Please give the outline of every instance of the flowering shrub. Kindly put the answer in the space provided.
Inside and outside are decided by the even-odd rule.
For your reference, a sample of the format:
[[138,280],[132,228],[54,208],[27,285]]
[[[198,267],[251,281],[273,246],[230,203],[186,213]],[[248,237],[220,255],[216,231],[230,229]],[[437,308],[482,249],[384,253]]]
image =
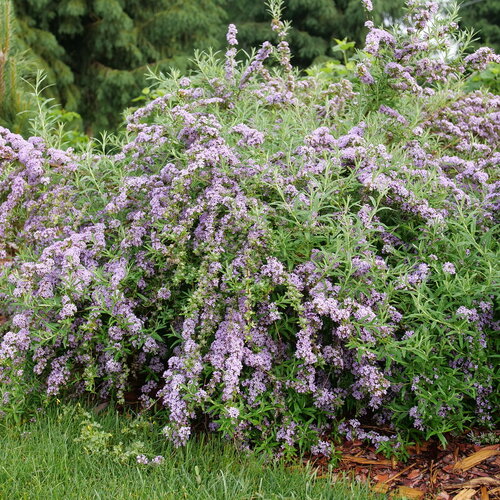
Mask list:
[[[499,179],[500,97],[481,91],[464,93],[463,75],[498,57],[483,49],[464,58],[460,49],[454,57],[448,49],[457,26],[435,16],[434,4],[409,4],[406,30],[385,31],[370,24],[365,50],[359,53],[358,80],[332,83],[316,77],[298,78],[290,63],[285,26],[276,13],[273,25],[281,40],[276,47],[266,42],[244,66],[236,61],[237,30],[230,25],[225,63],[212,56],[199,56],[199,72],[191,78],[159,78],[158,97],[129,115],[122,145],[112,154],[77,154],[54,149],[35,136],[27,140],[0,128],[0,219],[3,307],[9,314],[0,348],[0,374],[4,413],[16,412],[27,394],[42,391],[48,396],[91,392],[120,401],[131,388],[137,391],[144,407],[163,411],[166,437],[182,446],[197,427],[206,425],[246,445],[291,454],[296,447],[329,454],[329,436],[336,433],[387,444],[388,440],[437,437],[475,425],[490,426],[498,397],[495,367],[495,317]],[[366,421],[393,429],[387,436],[362,429]]]

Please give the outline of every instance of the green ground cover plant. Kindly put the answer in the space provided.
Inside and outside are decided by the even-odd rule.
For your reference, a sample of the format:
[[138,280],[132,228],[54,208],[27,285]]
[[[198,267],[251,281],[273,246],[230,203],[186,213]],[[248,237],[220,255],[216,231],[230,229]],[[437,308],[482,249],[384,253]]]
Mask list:
[[[280,18],[280,2],[271,2],[272,26],[280,42],[263,44],[244,64],[237,61],[237,27],[229,25],[226,55],[197,54],[198,73],[188,77],[157,75],[152,100],[129,114],[126,132],[78,153],[60,148],[65,137],[43,132],[27,139],[0,128],[0,210],[1,306],[10,319],[3,325],[0,352],[1,410],[6,421],[20,421],[27,410],[59,398],[89,394],[121,403],[131,392],[146,410],[158,411],[164,437],[179,447],[200,431],[215,432],[248,448],[290,457],[301,451],[330,455],[337,436],[370,440],[387,454],[404,458],[404,444],[436,436],[445,445],[448,435],[474,427],[494,428],[498,402],[498,231],[500,97],[483,90],[466,93],[466,76],[500,60],[488,47],[467,53],[468,34],[458,31],[454,13],[439,13],[436,3],[410,1],[404,28],[380,29],[368,18],[365,48],[357,53],[356,78],[335,80],[315,76],[299,77],[291,64],[286,25]],[[386,433],[365,429],[367,424],[390,429]]]

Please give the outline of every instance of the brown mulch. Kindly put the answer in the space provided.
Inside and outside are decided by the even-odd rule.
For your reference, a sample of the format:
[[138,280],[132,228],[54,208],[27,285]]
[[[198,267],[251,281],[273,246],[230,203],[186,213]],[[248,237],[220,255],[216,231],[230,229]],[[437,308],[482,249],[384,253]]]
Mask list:
[[[361,441],[346,441],[335,449],[342,454],[339,464],[333,471],[340,476],[344,475],[358,481],[369,483],[373,491],[385,494],[390,498],[457,500],[489,500],[500,499],[500,444],[485,446],[478,446],[457,438],[450,441],[445,450],[437,441],[431,441],[408,448],[409,460],[405,463],[389,460],[375,452],[374,447],[365,444]],[[325,458],[313,457],[313,462],[320,478],[326,471],[330,462]]]

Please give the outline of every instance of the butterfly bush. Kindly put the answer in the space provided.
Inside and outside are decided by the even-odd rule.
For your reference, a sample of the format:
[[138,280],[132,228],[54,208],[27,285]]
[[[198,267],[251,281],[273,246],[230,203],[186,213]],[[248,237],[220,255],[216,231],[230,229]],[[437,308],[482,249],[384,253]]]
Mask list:
[[[498,374],[495,370],[495,317],[499,189],[500,97],[483,91],[464,93],[463,75],[497,56],[485,49],[468,56],[448,50],[458,27],[448,18],[436,15],[436,4],[409,3],[405,30],[378,29],[370,21],[365,50],[359,52],[358,81],[300,78],[291,66],[285,26],[278,18],[272,22],[280,43],[264,43],[246,64],[236,59],[237,27],[229,25],[226,61],[200,57],[200,72],[188,78],[161,78],[156,98],[129,116],[121,145],[111,153],[77,153],[53,149],[37,136],[27,139],[0,128],[0,208],[2,308],[9,315],[0,342],[0,377],[5,416],[31,393],[43,393],[48,398],[91,393],[123,402],[132,391],[145,408],[162,412],[165,437],[182,446],[198,428],[219,432],[244,446],[291,454],[297,447],[328,454],[333,435],[372,440],[377,446],[390,440],[438,437],[472,426],[494,426],[493,411],[498,404]],[[387,434],[363,429],[369,423],[391,430]]]

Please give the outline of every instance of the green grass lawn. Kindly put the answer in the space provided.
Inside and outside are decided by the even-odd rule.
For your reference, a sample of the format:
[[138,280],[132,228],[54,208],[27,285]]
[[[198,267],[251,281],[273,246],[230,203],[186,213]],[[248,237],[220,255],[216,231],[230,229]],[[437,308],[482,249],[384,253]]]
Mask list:
[[[90,421],[79,407],[65,407],[48,410],[34,421],[17,426],[0,426],[0,498],[8,500],[21,498],[50,500],[59,499],[221,499],[362,499],[374,498],[363,485],[335,481],[335,476],[318,477],[309,469],[299,467],[287,468],[282,463],[274,464],[266,463],[264,458],[239,452],[231,444],[209,437],[190,442],[184,449],[175,449],[158,435],[158,426],[151,422],[133,420],[110,410],[99,416],[92,415]],[[147,456],[162,455],[165,459],[161,465],[140,465],[135,461],[135,447],[142,447]]]

